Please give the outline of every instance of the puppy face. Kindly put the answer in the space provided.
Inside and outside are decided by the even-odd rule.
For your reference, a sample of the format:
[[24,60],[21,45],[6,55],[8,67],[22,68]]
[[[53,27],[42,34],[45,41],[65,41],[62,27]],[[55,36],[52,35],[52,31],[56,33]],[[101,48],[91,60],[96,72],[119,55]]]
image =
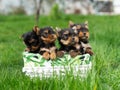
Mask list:
[[86,21],[85,23],[79,24],[75,24],[70,21],[69,23],[69,27],[73,29],[78,31],[78,33],[79,39],[85,42],[87,42],[89,38],[89,33],[88,26],[88,22]]
[[38,33],[39,37],[40,41],[41,40],[46,44],[52,43],[57,39],[57,35],[56,34],[53,30],[53,29],[49,27],[45,27],[45,28],[40,29]]
[[39,47],[39,40],[35,30],[34,28],[31,32],[24,33],[22,36],[22,38],[24,42],[28,49],[29,47],[30,51],[34,51],[38,49]]
[[62,30],[58,32],[58,36],[60,41],[63,45],[70,46],[76,44],[78,41],[79,43],[79,37],[78,39],[77,31],[76,31],[72,29],[65,29],[63,30]]

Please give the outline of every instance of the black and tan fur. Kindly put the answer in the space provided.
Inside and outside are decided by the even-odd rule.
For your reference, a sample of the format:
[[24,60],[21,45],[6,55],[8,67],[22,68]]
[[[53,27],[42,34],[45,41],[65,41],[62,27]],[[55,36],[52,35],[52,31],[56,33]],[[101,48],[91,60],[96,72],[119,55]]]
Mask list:
[[57,50],[57,56],[59,57],[61,57],[65,54],[63,53],[68,53],[72,56],[70,57],[74,57],[78,55],[79,54],[80,54],[79,50],[80,52],[79,48],[80,49],[79,43],[78,45],[79,40],[78,36],[77,31],[74,30],[70,28],[67,29],[65,29],[58,31],[58,39],[60,43],[61,47],[59,50],[58,52]]
[[83,22],[85,23],[78,24],[74,24],[71,20],[69,23],[69,27],[73,29],[78,31],[79,40],[79,44],[81,44],[82,48],[83,48],[81,52],[84,54],[87,53],[91,55],[93,55],[93,52],[91,47],[89,43],[89,34],[88,21]]
[[39,53],[44,57],[42,58],[48,59],[46,60],[52,59],[52,60],[56,58],[56,52],[55,41],[57,38],[57,36],[54,30],[50,27],[44,27],[46,28],[41,28],[38,32],[37,34],[39,38],[39,42],[40,40],[42,42],[41,47],[39,51]]
[[29,32],[25,33],[21,36],[23,41],[26,46],[25,52],[26,51],[27,51],[31,53],[38,53],[39,52],[40,44],[39,39],[37,35],[37,30],[39,29],[38,26],[36,26]]

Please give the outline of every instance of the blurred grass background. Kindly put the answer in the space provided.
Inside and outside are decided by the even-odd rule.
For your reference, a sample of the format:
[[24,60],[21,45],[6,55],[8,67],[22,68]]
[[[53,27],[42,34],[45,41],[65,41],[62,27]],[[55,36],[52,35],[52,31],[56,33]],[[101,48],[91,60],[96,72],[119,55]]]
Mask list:
[[31,31],[33,27],[35,24],[34,16],[16,15],[12,15],[6,16],[0,15],[0,90],[120,90],[120,60],[120,26],[119,19],[120,21],[120,16],[102,16],[88,15],[84,16],[80,15],[64,15],[60,14],[62,15],[58,17],[60,18],[52,18],[55,16],[40,16],[39,27],[41,28],[47,26],[52,26],[53,28],[58,27],[63,28],[67,28],[69,20],[71,20],[76,23],[80,23],[86,21],[84,20],[88,20],[89,24],[90,38],[90,43],[95,54],[94,55],[92,59],[93,59],[93,68],[88,77],[83,80],[79,79],[79,77],[75,78],[74,76],[70,76],[68,75],[62,79],[54,78],[45,79],[41,80],[39,78],[35,79],[31,79],[23,74],[22,72],[23,62],[22,57],[22,53],[24,50],[25,46],[22,42],[20,36],[24,33],[28,31]]

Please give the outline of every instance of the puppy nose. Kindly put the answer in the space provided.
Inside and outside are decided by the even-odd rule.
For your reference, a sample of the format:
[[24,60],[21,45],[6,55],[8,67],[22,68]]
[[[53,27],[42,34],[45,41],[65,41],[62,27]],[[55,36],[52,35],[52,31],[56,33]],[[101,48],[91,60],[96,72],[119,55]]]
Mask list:
[[85,37],[86,34],[87,33],[83,33]]

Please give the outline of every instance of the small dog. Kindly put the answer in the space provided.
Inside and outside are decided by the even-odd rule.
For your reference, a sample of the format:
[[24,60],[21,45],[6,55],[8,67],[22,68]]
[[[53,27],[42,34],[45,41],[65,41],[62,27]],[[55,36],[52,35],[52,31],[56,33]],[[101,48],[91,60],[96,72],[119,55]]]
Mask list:
[[78,24],[74,24],[71,20],[69,23],[69,27],[73,29],[78,31],[79,41],[79,45],[80,43],[83,49],[81,49],[81,51],[83,54],[88,53],[91,55],[93,55],[93,52],[91,47],[89,43],[89,32],[88,25],[88,21],[85,21],[85,23]]
[[32,31],[25,33],[20,37],[24,40],[23,41],[27,48],[24,50],[29,52],[32,53],[38,53],[39,51],[40,46],[39,39],[37,35],[37,31],[39,30],[38,26],[35,26],[32,30]]
[[61,47],[57,52],[57,56],[60,57],[61,57],[65,54],[63,53],[68,53],[72,56],[70,57],[74,57],[78,55],[79,54],[81,53],[79,52],[80,50],[79,51],[80,47],[78,43],[79,41],[78,33],[77,35],[77,30],[73,30],[72,28],[67,28],[69,29],[65,29],[58,31],[58,39],[60,43]]
[[39,51],[39,52],[43,57],[44,58],[47,60],[51,59],[55,59],[56,57],[56,52],[55,41],[57,38],[56,32],[50,27],[44,27],[46,28],[41,28],[38,32],[37,34],[39,38],[39,42],[40,40],[42,44],[41,43],[41,47]]

